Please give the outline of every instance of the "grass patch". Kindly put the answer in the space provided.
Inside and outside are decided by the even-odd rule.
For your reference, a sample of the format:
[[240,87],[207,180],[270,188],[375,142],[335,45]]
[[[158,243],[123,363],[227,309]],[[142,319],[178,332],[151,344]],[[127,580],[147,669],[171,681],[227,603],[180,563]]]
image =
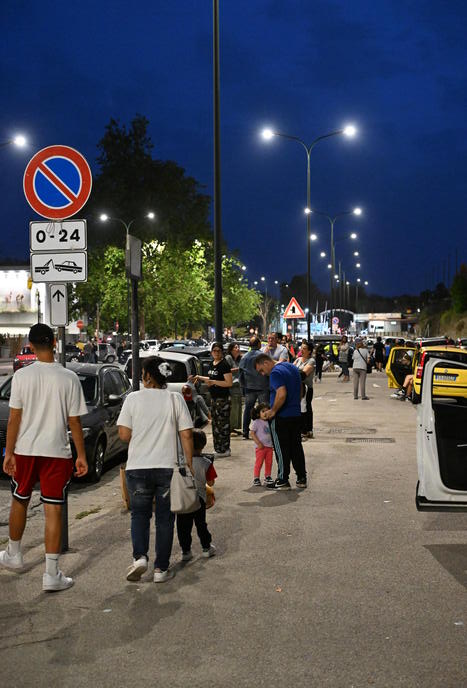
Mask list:
[[96,507],[90,510],[79,512],[74,518],[79,520],[84,518],[92,514],[93,514],[97,513],[101,511],[101,507]]

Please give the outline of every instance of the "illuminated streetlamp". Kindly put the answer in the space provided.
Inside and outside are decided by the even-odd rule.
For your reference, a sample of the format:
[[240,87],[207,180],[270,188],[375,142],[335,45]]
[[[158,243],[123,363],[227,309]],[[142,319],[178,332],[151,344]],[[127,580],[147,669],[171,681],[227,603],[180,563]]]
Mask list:
[[[275,130],[271,127],[264,128],[261,133],[263,140],[270,141],[275,137],[281,137],[299,143],[305,150],[307,162],[307,201],[305,210],[307,226],[307,237],[310,236],[311,193],[311,168],[310,163],[311,153],[314,148],[320,141],[339,135],[343,135],[349,138],[353,138],[357,132],[356,127],[352,124],[347,124],[342,129],[336,130],[320,136],[313,140],[311,144],[307,145],[303,140],[298,137],[282,133]],[[310,311],[311,289],[311,252],[309,243],[307,240],[307,304],[308,308],[307,321],[307,338],[310,339]]]

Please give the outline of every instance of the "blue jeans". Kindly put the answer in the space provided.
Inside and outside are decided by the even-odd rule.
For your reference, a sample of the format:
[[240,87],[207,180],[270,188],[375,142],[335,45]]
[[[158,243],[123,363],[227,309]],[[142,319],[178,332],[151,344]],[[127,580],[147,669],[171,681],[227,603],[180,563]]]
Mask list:
[[251,412],[256,402],[263,403],[267,403],[269,400],[269,390],[255,390],[245,389],[245,404],[243,418],[243,436],[248,438],[251,418]]
[[175,515],[170,511],[170,485],[173,469],[163,468],[152,468],[150,469],[131,469],[126,471],[126,479],[130,499],[131,517],[131,533],[133,548],[133,558],[136,560],[143,556],[148,557],[149,541],[153,499],[155,498],[156,546],[155,568],[164,571],[168,569],[173,540]]

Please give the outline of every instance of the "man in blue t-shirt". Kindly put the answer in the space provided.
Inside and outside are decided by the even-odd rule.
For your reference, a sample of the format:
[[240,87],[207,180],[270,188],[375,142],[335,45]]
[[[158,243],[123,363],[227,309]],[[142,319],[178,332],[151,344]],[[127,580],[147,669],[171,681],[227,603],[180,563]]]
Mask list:
[[275,489],[282,490],[291,490],[289,479],[291,461],[297,476],[296,485],[300,488],[307,488],[307,479],[304,455],[301,438],[301,411],[300,407],[301,387],[301,379],[299,369],[286,361],[276,362],[269,356],[261,353],[255,360],[255,368],[261,375],[269,377],[270,385],[270,410],[265,413],[270,422],[271,431],[278,467],[278,477],[274,485]]

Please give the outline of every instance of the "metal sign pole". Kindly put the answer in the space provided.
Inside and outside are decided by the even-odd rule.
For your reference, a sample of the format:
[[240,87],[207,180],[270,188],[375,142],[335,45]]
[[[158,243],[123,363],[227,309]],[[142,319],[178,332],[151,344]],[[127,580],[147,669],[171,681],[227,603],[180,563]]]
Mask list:
[[[68,519],[68,495],[66,494],[64,503],[61,510],[61,553],[67,552],[69,548]],[[58,343],[59,361],[62,366],[66,368],[65,347],[65,327],[61,326],[58,329]]]

